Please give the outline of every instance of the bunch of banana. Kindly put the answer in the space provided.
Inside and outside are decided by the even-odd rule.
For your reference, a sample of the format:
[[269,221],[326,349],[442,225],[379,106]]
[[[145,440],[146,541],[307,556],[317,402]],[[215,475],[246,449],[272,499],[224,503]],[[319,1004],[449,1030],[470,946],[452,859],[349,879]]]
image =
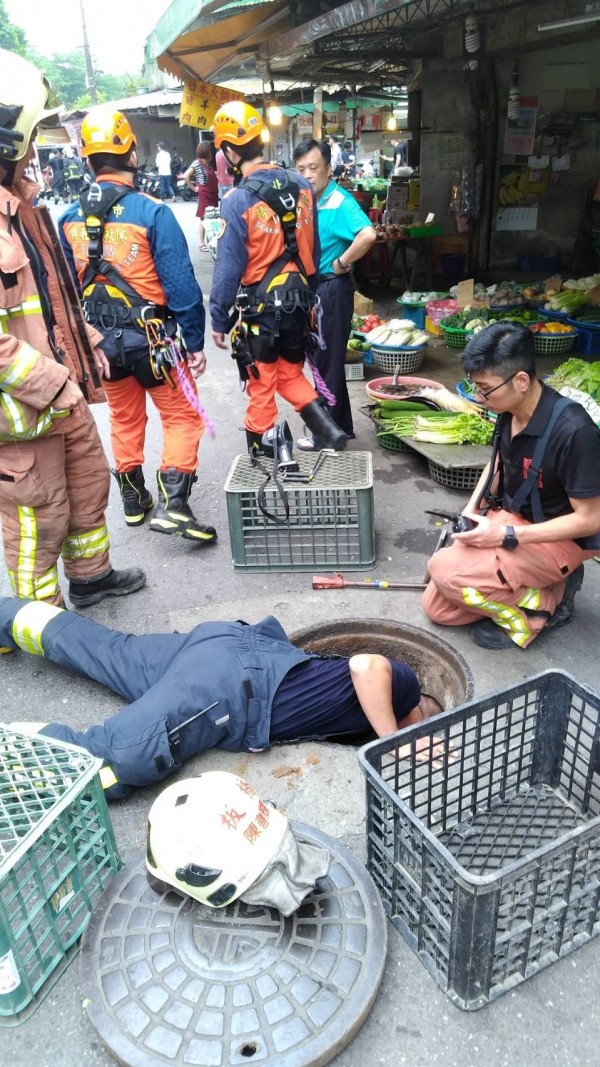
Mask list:
[[521,197],[521,191],[519,187],[519,182],[522,176],[522,171],[516,170],[502,176],[502,183],[499,192],[499,197],[500,203],[504,206],[514,206],[520,203]]

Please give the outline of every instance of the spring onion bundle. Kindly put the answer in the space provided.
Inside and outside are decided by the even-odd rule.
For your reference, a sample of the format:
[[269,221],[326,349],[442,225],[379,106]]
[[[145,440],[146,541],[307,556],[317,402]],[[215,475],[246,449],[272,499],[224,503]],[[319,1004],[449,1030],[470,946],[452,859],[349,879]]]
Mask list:
[[586,296],[584,292],[570,289],[551,295],[544,306],[546,310],[570,314],[586,303]]

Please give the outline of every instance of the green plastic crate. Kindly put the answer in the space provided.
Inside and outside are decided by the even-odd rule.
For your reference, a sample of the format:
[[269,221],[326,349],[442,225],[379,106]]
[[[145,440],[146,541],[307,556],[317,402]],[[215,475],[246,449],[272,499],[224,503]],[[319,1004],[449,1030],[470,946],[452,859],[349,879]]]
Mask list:
[[[372,458],[370,452],[328,453],[312,481],[305,484],[281,480],[289,506],[289,518],[286,522],[284,505],[271,479],[265,487],[266,509],[280,520],[280,525],[268,519],[258,507],[257,492],[265,482],[265,475],[252,465],[247,455],[236,457],[226,480],[225,487],[232,559],[235,569],[262,571],[327,571],[338,568],[357,570],[372,566],[376,563],[375,548]],[[301,473],[309,474],[319,453],[305,453],[296,456]]]
[[31,1016],[78,950],[80,938],[91,917],[93,905],[121,864],[98,772],[101,762],[82,749],[40,736],[26,736],[0,724],[0,1027],[14,1027]]

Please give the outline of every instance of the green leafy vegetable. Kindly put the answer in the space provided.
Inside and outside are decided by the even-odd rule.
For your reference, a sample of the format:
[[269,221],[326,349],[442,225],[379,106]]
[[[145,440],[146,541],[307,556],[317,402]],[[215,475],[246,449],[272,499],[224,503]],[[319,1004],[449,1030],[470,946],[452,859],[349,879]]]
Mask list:
[[549,385],[557,390],[564,386],[582,390],[587,393],[595,400],[600,400],[600,361],[590,363],[581,359],[571,358],[556,368],[548,381]]

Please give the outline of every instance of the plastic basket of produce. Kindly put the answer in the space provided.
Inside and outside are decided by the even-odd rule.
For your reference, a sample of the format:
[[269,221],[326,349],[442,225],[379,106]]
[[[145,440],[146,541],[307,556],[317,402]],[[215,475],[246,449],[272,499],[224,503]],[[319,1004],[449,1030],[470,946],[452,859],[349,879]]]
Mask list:
[[534,332],[534,344],[536,354],[543,355],[554,356],[564,354],[572,350],[577,339],[578,334],[576,329],[572,328],[571,332],[567,333],[556,333]]
[[430,301],[438,301],[448,299],[448,292],[431,292],[429,293],[410,293],[406,296],[398,297],[396,301],[401,307],[418,308],[425,308]]
[[420,369],[424,360],[426,344],[422,344],[413,348],[399,349],[381,348],[373,343],[371,347],[375,366],[379,369],[390,374],[408,374]]
[[456,393],[464,399],[482,408],[482,406],[476,399],[473,391],[474,387],[472,383],[461,381],[456,384]]
[[568,317],[568,312],[554,311],[549,309],[543,306],[539,309],[543,313],[544,317],[550,320],[567,322]]
[[489,310],[497,314],[506,314],[525,308],[525,301],[522,300],[517,302],[501,304],[490,304]]
[[578,324],[578,333],[576,349],[581,355],[591,355],[600,354],[600,330],[584,327]]
[[443,334],[445,344],[449,347],[460,349],[464,348],[473,335],[473,332],[460,328],[446,325],[443,319],[439,324]]

